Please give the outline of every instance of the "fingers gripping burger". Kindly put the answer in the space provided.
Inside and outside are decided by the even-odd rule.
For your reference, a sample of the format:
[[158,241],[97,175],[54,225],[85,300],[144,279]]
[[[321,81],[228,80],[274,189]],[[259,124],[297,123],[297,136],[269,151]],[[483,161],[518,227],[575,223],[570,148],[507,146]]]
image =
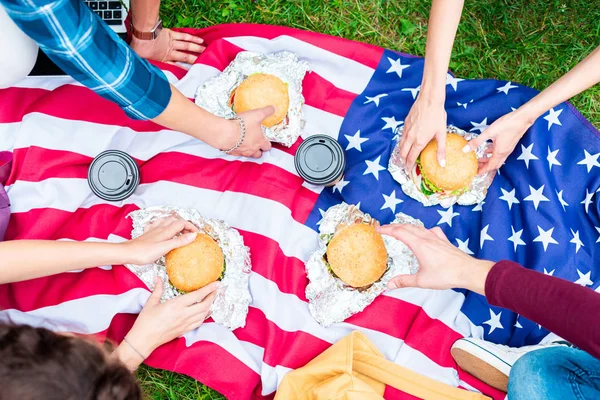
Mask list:
[[446,165],[443,169],[438,163],[437,154],[438,145],[435,139],[430,142],[423,150],[420,155],[412,172],[412,178],[416,186],[427,196],[438,194],[445,196],[457,196],[470,188],[473,178],[477,175],[478,167],[478,161],[475,152],[471,151],[465,154],[462,150],[468,143],[462,136],[454,133],[448,133],[446,139]]
[[363,223],[354,223],[356,224],[342,226],[333,234],[327,246],[325,260],[331,273],[349,286],[359,289],[366,289],[381,278],[387,269],[388,255],[383,239],[376,231],[374,226]]
[[262,124],[266,127],[270,128],[284,121],[287,115],[289,107],[289,101],[288,86],[280,79],[273,75],[258,73],[250,76],[243,81],[232,94],[231,103],[233,109],[236,114],[269,106],[273,106],[275,110],[274,114],[265,119]]
[[215,240],[205,233],[198,233],[194,241],[187,245],[173,250],[166,255],[165,261],[167,273],[171,284],[177,289],[183,292],[190,292],[201,288],[217,280],[222,278],[225,270],[225,261],[223,251]]

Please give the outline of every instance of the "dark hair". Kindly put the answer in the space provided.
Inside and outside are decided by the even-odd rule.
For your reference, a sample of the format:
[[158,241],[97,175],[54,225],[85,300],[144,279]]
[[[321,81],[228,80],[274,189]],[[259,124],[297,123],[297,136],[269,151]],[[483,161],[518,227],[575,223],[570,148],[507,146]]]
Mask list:
[[0,324],[0,400],[129,400],[141,400],[141,391],[134,377],[126,367],[107,353],[98,345],[85,339],[58,334],[46,329],[27,326],[8,325]]

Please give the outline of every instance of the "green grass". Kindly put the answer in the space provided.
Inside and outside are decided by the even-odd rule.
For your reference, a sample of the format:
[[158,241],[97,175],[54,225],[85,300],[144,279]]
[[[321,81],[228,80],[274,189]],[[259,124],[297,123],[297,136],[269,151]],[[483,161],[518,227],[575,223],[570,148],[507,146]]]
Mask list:
[[[450,68],[461,78],[493,78],[512,81],[541,90],[565,73],[600,44],[600,4],[595,0],[467,0],[454,48]],[[162,16],[166,26],[205,27],[221,23],[246,22],[282,25],[325,33],[418,55],[424,55],[426,39],[426,26],[430,1],[422,0],[260,0],[256,1],[244,0],[213,1],[208,0],[162,0]],[[148,397],[156,399],[216,399],[222,397],[190,379],[175,374],[144,368],[138,373]],[[600,84],[573,98],[572,103],[596,126],[600,128]]]

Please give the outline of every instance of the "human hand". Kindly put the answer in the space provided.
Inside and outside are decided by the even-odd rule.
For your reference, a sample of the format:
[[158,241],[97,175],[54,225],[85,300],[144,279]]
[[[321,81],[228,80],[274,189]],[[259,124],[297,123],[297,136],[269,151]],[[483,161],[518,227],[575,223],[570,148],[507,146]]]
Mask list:
[[128,342],[145,357],[149,356],[156,348],[168,342],[200,327],[209,315],[211,306],[216,296],[216,292],[219,286],[219,282],[214,282],[198,290],[176,297],[161,304],[160,299],[163,292],[163,281],[157,278],[155,282],[155,288],[130,331],[126,336]]
[[377,228],[378,232],[396,238],[409,247],[416,257],[419,263],[419,271],[413,275],[399,275],[391,279],[388,283],[389,289],[408,287],[414,287],[436,289],[465,288],[484,295],[485,280],[489,271],[494,263],[473,258],[452,245],[438,226],[429,230],[407,224],[393,224]]
[[[246,127],[246,136],[241,146],[230,154],[234,155],[257,158],[261,157],[263,151],[267,151],[271,149],[271,143],[264,135],[262,125],[262,121],[274,113],[274,108],[270,106],[237,114],[244,120]],[[240,126],[238,121],[231,120],[225,134],[223,143],[219,148],[223,150],[231,149],[236,144],[240,137]]]
[[409,112],[405,122],[403,132],[400,143],[400,156],[405,162],[407,170],[411,171],[416,161],[424,147],[435,137],[438,142],[438,163],[445,168],[446,134],[446,125],[447,117],[443,103],[435,103],[419,96]]
[[190,243],[195,239],[198,229],[190,222],[178,217],[172,216],[164,218],[157,219],[147,226],[145,232],[137,238],[121,244],[125,249],[125,256],[128,263],[142,265],[152,263],[173,249],[184,246]]
[[500,168],[511,153],[527,130],[533,123],[525,114],[517,110],[503,116],[490,125],[484,132],[477,137],[471,140],[463,150],[465,152],[477,149],[483,143],[488,140],[493,140],[493,146],[490,158],[482,158],[480,164],[478,174],[482,174],[496,170]]
[[169,63],[182,62],[189,64],[194,64],[200,53],[205,50],[204,41],[203,39],[193,35],[181,32],[177,32],[164,28],[155,40],[141,40],[132,35],[130,46],[140,57],[157,61],[165,62]]

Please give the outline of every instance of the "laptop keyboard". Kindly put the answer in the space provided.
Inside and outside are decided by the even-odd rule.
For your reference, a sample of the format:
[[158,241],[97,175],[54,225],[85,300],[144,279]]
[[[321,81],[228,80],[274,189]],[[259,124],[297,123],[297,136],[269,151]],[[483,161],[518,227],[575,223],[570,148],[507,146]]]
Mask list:
[[83,1],[88,6],[102,19],[109,25],[121,25],[123,20],[123,9],[122,4],[118,1],[107,1],[94,0],[90,1]]

